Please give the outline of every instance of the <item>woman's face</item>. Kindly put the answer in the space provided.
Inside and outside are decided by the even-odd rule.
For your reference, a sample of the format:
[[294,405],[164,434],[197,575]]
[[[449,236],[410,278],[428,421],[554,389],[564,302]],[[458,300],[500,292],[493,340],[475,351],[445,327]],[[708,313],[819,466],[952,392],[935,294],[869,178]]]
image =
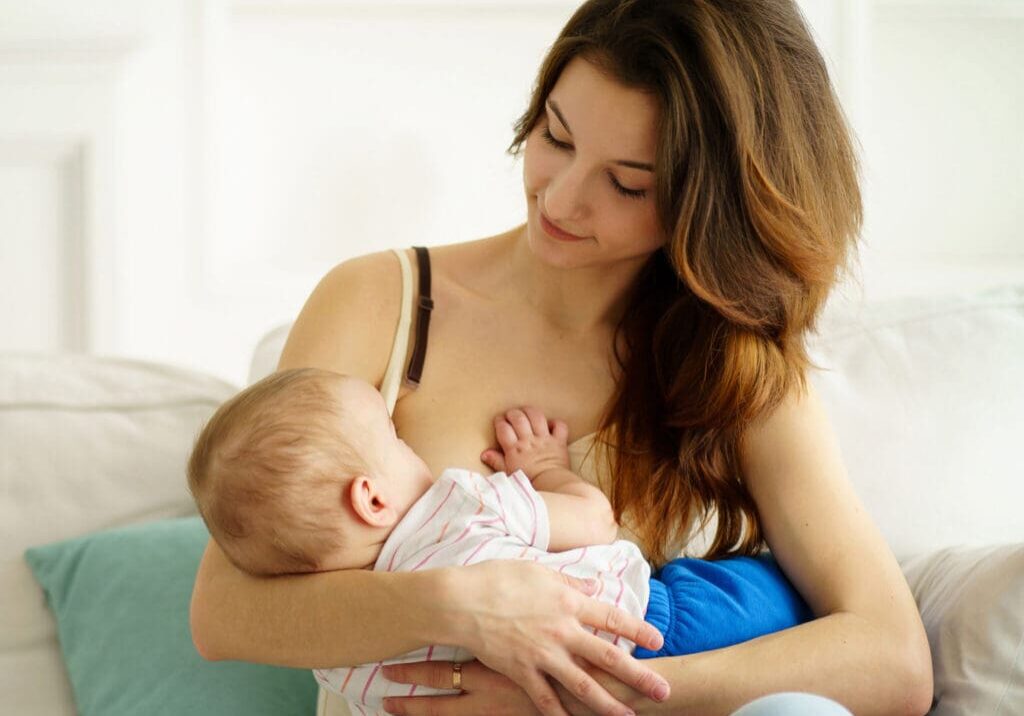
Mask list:
[[[565,67],[549,95],[544,111],[526,141],[524,153],[524,182],[528,208],[527,237],[534,253],[550,264],[568,268],[603,264],[645,257],[664,244],[664,233],[656,218],[653,169],[657,140],[658,105],[655,97],[613,81],[582,58],[575,58]],[[578,238],[559,235],[558,228]]]

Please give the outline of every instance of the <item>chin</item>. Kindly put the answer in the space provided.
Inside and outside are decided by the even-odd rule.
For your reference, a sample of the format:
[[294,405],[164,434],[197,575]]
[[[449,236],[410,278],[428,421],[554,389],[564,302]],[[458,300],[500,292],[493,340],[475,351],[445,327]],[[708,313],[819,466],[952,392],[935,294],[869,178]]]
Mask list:
[[541,227],[539,217],[536,212],[531,210],[526,227],[526,240],[531,253],[539,260],[545,264],[554,268],[567,269],[582,267],[591,263],[588,249],[594,244],[593,240],[587,240],[576,243],[562,242],[548,236]]

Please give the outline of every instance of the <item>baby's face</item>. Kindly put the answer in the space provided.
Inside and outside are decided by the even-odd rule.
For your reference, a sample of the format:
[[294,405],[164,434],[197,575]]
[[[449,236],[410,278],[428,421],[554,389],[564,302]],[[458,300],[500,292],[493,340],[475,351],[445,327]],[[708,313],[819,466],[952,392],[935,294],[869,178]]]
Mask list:
[[406,480],[411,473],[430,472],[424,461],[399,437],[384,402],[384,396],[373,386],[364,380],[343,375],[339,380],[338,388],[346,416],[342,426],[345,438],[357,444],[368,460],[374,461],[384,474]]

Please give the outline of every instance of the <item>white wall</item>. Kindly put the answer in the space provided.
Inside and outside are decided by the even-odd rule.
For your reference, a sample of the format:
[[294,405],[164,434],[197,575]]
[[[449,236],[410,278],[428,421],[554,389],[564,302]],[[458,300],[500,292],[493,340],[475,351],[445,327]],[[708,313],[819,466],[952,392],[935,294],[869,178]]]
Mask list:
[[[267,328],[292,318],[321,274],[346,257],[393,246],[449,243],[503,231],[524,216],[519,168],[504,152],[544,51],[576,4],[560,0],[374,0],[89,0],[0,0],[0,321],[0,349],[81,350],[174,362],[243,382],[250,348]],[[801,3],[815,29],[864,150],[867,213],[861,289],[865,299],[1024,280],[1024,132],[1024,0],[806,0]]]

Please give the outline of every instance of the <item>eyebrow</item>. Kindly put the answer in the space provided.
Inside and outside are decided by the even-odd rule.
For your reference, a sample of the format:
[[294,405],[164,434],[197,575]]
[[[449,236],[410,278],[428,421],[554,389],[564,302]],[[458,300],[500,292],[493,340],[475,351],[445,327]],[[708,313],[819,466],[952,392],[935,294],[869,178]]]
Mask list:
[[[654,172],[654,168],[653,164],[621,159],[619,160],[613,160],[613,163],[631,168]],[[552,110],[568,133],[573,134],[560,109],[553,99],[547,99],[547,106]]]

